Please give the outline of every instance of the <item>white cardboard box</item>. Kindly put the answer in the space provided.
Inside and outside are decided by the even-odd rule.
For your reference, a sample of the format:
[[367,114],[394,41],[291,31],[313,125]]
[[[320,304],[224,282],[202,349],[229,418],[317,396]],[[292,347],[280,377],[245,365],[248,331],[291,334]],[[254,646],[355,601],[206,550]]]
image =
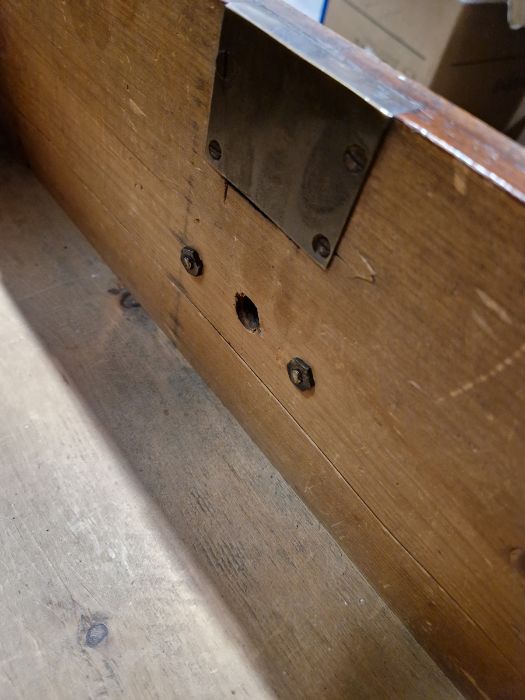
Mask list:
[[506,2],[462,2],[458,0],[330,0],[325,21],[327,25],[355,43],[369,50],[407,76],[417,80],[503,131],[516,121],[516,111],[525,93],[525,29],[512,30],[508,24]]

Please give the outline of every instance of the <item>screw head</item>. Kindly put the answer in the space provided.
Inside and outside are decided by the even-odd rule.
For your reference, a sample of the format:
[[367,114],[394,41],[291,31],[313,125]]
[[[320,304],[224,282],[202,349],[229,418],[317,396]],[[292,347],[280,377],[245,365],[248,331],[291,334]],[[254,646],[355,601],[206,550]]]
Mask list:
[[203,263],[197,251],[189,247],[182,247],[180,258],[184,268],[191,276],[198,276],[202,274],[203,268]]
[[319,257],[324,258],[328,258],[330,254],[331,250],[331,246],[329,241],[324,235],[318,235],[313,238],[312,245],[314,251]]
[[312,369],[303,359],[295,357],[287,363],[287,367],[288,375],[292,384],[302,391],[305,391],[313,388],[315,384]]
[[353,144],[347,148],[344,154],[344,163],[348,171],[354,174],[357,174],[363,171],[366,166],[368,159],[366,149],[359,144]]
[[220,160],[222,156],[222,149],[220,143],[214,139],[209,142],[208,149],[210,155],[212,159],[216,160]]
[[302,379],[302,375],[299,369],[297,368],[292,368],[289,374],[291,380],[294,385],[298,385],[301,383]]

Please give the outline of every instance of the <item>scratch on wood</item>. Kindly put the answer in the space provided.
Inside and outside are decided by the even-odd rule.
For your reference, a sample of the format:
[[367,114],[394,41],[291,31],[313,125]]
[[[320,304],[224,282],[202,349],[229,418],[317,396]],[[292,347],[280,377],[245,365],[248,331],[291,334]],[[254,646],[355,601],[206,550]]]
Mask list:
[[185,208],[184,215],[183,231],[185,236],[187,235],[188,224],[191,217],[191,210],[193,203],[194,176],[190,175],[187,179],[187,183],[188,187],[187,192],[184,197],[186,204]]
[[463,669],[460,669],[461,671],[470,682],[476,689],[484,700],[490,700],[490,698],[479,686],[476,682],[475,678],[468,673],[468,672]]
[[408,384],[420,391],[422,391],[422,389],[420,385],[414,380],[410,379],[409,381],[408,379]]
[[[476,387],[499,375],[506,369],[514,365],[516,361],[522,358],[525,353],[525,342],[520,347],[511,354],[506,357],[486,373],[479,375],[475,379],[466,382],[462,385],[450,391],[448,397],[455,398],[470,391]],[[440,403],[444,401],[446,397],[441,397],[437,399],[436,403]]]
[[455,189],[458,193],[462,195],[466,195],[467,191],[467,184],[468,180],[469,168],[464,164],[460,162],[454,161],[454,165],[453,184]]
[[490,326],[486,321],[481,314],[474,310],[472,313],[472,317],[476,324],[485,332],[489,335],[495,340],[498,338]]
[[366,257],[359,251],[357,251],[359,256],[363,262],[366,270],[367,270],[367,274],[360,273],[360,275],[356,275],[356,278],[375,284],[376,278],[376,273],[374,269]]
[[495,313],[502,322],[512,325],[512,320],[507,312],[498,302],[493,299],[481,289],[476,289],[476,291],[483,304],[490,310]]
[[350,258],[344,258],[338,253],[335,254],[351,267],[352,279],[362,280],[371,284],[375,284],[377,274],[371,263],[361,251],[354,247],[350,247]]
[[146,117],[146,116],[145,112],[141,109],[133,99],[129,98],[129,104],[131,109],[137,116]]
[[176,289],[186,296],[187,296],[187,291],[184,286],[173,274],[169,273],[167,273],[167,277],[169,281],[172,285],[176,287]]

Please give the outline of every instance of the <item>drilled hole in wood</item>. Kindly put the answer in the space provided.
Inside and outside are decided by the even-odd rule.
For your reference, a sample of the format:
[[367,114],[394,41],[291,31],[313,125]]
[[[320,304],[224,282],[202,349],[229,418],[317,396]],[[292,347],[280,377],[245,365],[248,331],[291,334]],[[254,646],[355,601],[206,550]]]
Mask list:
[[237,315],[240,321],[245,328],[251,332],[254,332],[259,329],[259,320],[258,311],[256,306],[249,297],[241,293],[236,294],[236,302],[235,306]]

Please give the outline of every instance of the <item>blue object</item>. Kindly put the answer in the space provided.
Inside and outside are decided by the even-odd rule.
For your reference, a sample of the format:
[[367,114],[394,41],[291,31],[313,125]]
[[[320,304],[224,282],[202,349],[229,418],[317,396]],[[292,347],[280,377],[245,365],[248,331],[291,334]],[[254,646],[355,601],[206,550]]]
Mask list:
[[315,20],[323,22],[328,0],[286,0],[286,2],[310,17]]

